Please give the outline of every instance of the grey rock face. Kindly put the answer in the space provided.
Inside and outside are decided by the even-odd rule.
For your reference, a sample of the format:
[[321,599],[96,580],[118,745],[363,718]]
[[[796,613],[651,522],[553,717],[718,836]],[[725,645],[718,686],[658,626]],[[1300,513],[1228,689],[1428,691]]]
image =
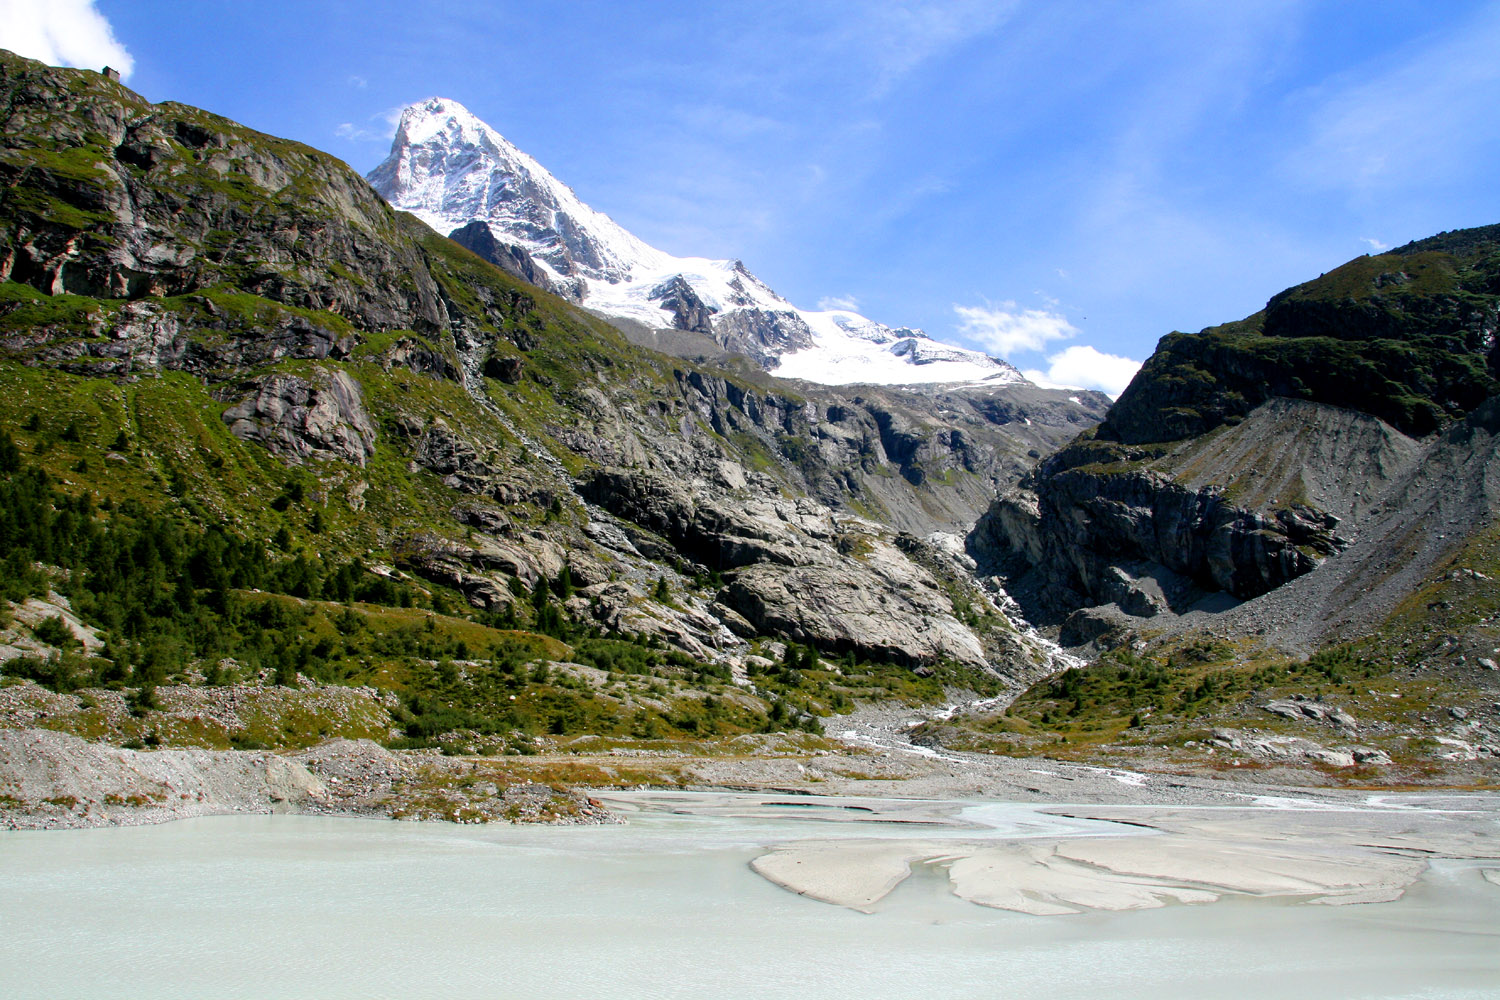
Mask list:
[[713,336],[716,342],[732,353],[743,354],[760,366],[769,368],[774,365],[781,355],[813,344],[812,332],[803,319],[793,312],[782,312],[755,308],[751,309],[737,309],[713,320]]
[[441,351],[411,338],[402,338],[386,349],[383,356],[383,364],[388,371],[393,367],[402,367],[412,371],[455,382],[462,382],[463,374],[453,359]]
[[975,665],[987,662],[980,639],[953,617],[951,605],[929,582],[915,576],[895,586],[870,586],[868,573],[900,572],[910,566],[881,552],[879,566],[869,559],[863,567],[832,563],[787,569],[764,564],[751,566],[735,574],[718,600],[745,618],[758,633],[782,635],[834,652],[853,650],[865,655],[919,665],[945,656]]
[[746,495],[731,500],[693,492],[679,483],[629,470],[601,470],[585,487],[585,496],[619,516],[661,536],[695,563],[724,575],[727,584],[715,599],[731,632],[783,635],[830,652],[856,651],[863,655],[917,664],[945,656],[973,664],[987,663],[984,642],[954,616],[952,605],[933,577],[871,526],[842,521],[820,506]]
[[524,249],[509,243],[503,243],[495,238],[488,224],[482,221],[474,221],[449,233],[449,238],[510,274],[550,292],[578,301],[577,289],[573,286],[558,288]]
[[1321,559],[1345,546],[1334,532],[1336,518],[1303,505],[1267,512],[1247,510],[1231,503],[1214,486],[1194,491],[1151,471],[1107,472],[1078,467],[1045,476],[1045,490],[1037,491],[1040,480],[1033,478],[995,501],[969,540],[976,554],[1020,572],[1035,570],[1040,576],[1043,606],[1064,614],[1082,605],[1117,603],[1128,613],[1147,617],[1182,600],[1195,600],[1204,591],[1224,591],[1238,598],[1253,598],[1313,569]]
[[702,301],[683,277],[677,275],[651,290],[649,297],[672,314],[674,328],[712,335],[714,331],[712,319],[714,311]]
[[117,377],[163,369],[175,369],[219,377],[225,371],[287,359],[339,360],[347,357],[356,340],[347,333],[329,329],[293,312],[282,312],[264,318],[252,336],[245,336],[240,322],[226,318],[210,297],[204,296],[171,311],[150,300],[129,301],[116,308],[96,312],[90,319],[95,336],[87,340],[61,334],[46,325],[20,330],[0,339],[0,347],[28,353],[36,361],[84,375]]
[[272,375],[240,386],[251,393],[222,415],[231,432],[243,440],[256,441],[274,453],[293,461],[314,458],[336,458],[362,466],[374,452],[376,431],[364,407],[358,384],[344,372],[323,370],[312,380],[284,374]]
[[541,577],[554,575],[563,562],[553,553],[551,573],[538,557],[538,546],[525,547],[496,539],[480,537],[471,544],[464,544],[428,534],[418,534],[402,539],[395,548],[401,564],[424,578],[452,587],[462,593],[474,607],[494,609],[510,604],[514,599],[504,582],[507,577],[518,577],[531,586]]

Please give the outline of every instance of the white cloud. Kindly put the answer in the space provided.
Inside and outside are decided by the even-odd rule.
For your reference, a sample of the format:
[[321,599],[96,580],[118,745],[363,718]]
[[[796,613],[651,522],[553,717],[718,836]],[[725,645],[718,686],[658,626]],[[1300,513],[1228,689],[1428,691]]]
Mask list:
[[95,7],[93,0],[0,0],[0,47],[50,64],[99,69],[107,65],[119,71],[123,78],[128,78],[134,70],[134,59],[116,38],[108,21]]
[[1370,246],[1375,253],[1381,253],[1390,248],[1389,245],[1377,239],[1365,237],[1361,241]]
[[1070,338],[1080,332],[1059,314],[1037,309],[1019,309],[1014,301],[1005,301],[996,306],[963,306],[955,304],[953,308],[961,320],[958,332],[991,353],[1005,358],[1018,351],[1041,351],[1048,342]]
[[1030,380],[1043,387],[1095,389],[1117,398],[1141,366],[1142,362],[1120,356],[1104,353],[1089,345],[1073,345],[1047,357],[1048,369],[1027,370],[1022,373]]
[[858,300],[851,296],[822,297],[818,302],[818,309],[823,311],[838,310],[857,312],[859,307]]
[[366,78],[356,74],[349,76],[347,82],[352,86],[361,89],[367,88],[368,82]]

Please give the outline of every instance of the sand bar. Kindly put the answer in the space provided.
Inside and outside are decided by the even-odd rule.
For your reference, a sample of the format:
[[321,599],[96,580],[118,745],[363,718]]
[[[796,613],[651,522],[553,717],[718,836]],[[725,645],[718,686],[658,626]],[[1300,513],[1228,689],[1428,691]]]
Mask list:
[[[1038,815],[1115,821],[1111,836],[971,837],[864,840],[827,838],[778,845],[751,864],[756,872],[789,890],[827,902],[869,911],[906,878],[914,864],[929,863],[947,867],[954,894],[977,904],[1039,915],[1139,909],[1174,904],[1208,903],[1227,895],[1280,897],[1332,906],[1397,900],[1426,871],[1428,858],[1500,858],[1499,802],[1491,795],[1459,803],[1352,805],[1336,808],[1313,802],[1303,809],[1283,801],[1237,808],[1081,807],[1038,810]],[[1500,881],[1495,869],[1486,869],[1483,877]]]

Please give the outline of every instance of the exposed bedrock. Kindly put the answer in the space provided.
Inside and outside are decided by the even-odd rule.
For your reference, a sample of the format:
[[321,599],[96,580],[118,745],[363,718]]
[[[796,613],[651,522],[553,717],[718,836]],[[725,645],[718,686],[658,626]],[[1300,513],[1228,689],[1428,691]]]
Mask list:
[[269,451],[291,461],[313,458],[337,458],[362,466],[374,452],[376,431],[363,403],[359,385],[343,371],[319,370],[309,378],[280,374],[249,381],[238,388],[245,398],[224,412],[223,420],[238,438],[263,444]]

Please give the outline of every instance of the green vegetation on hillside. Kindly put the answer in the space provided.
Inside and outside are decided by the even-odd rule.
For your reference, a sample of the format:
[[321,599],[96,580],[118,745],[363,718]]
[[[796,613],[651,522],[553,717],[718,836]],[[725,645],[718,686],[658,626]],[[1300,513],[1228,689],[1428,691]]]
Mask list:
[[1240,322],[1209,328],[1197,334],[1169,333],[1110,412],[1098,437],[1133,444],[1181,439],[1238,419],[1273,395],[1310,400],[1367,412],[1414,436],[1422,436],[1471,411],[1500,388],[1500,369],[1493,351],[1494,323],[1500,304],[1500,225],[1446,234],[1383,254],[1358,258],[1324,275],[1272,297],[1264,310]]

